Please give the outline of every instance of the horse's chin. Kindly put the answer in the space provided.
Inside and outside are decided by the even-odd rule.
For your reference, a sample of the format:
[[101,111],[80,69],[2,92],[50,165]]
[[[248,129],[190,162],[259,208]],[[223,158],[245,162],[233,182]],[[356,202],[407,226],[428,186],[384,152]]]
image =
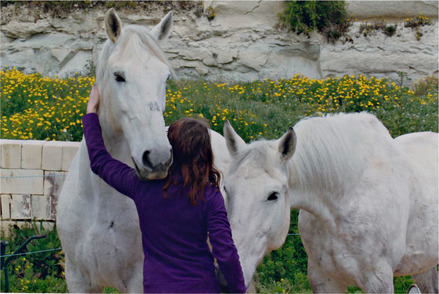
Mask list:
[[139,178],[144,181],[157,180],[165,179],[168,175],[168,172],[145,172],[139,171],[136,167],[136,171]]
[[168,171],[161,171],[157,172],[145,170],[140,170],[134,160],[133,160],[136,172],[139,178],[144,181],[157,180],[165,179],[168,175]]
[[168,175],[168,173],[167,172],[164,172],[160,173],[150,173],[147,175],[138,175],[140,179],[145,181],[148,180],[158,180],[165,179]]

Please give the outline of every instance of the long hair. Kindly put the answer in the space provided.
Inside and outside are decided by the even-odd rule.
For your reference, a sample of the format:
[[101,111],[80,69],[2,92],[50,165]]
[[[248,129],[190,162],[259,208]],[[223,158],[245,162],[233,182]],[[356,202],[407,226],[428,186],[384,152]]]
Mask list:
[[[167,190],[171,184],[182,185],[182,192],[189,187],[188,197],[192,205],[197,205],[199,201],[204,201],[204,189],[208,183],[219,188],[220,177],[220,173],[213,165],[214,156],[212,151],[208,125],[202,121],[191,118],[182,118],[171,124],[168,130],[168,138],[173,149],[173,163],[170,169],[168,178],[163,188],[163,197],[167,197]],[[178,182],[177,176],[181,174],[181,182]]]

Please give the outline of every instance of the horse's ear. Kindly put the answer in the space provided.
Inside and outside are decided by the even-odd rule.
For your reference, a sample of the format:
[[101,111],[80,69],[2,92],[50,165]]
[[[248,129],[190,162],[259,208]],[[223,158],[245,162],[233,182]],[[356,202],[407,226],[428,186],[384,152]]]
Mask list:
[[106,31],[110,40],[114,43],[116,42],[121,33],[122,27],[122,23],[120,19],[113,8],[112,8],[107,11],[107,12],[105,16],[105,25]]
[[281,157],[284,162],[290,159],[293,155],[295,151],[297,140],[296,134],[293,128],[291,126],[286,133],[279,139],[279,151],[281,155]]
[[235,131],[228,120],[226,120],[224,126],[223,131],[226,142],[227,147],[231,155],[234,156],[239,150],[243,148],[246,144],[244,141]]
[[159,24],[154,27],[151,31],[151,35],[155,38],[160,42],[161,42],[165,41],[168,37],[171,31],[173,23],[173,13],[171,10],[160,22]]

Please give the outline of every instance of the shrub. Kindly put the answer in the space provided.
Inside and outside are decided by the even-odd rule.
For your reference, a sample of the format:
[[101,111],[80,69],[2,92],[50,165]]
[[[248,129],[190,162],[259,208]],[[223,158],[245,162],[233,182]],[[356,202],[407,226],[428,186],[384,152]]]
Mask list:
[[350,25],[344,1],[298,1],[295,0],[288,2],[286,9],[280,16],[280,24],[299,34],[303,33],[309,36],[309,33],[313,31],[317,31],[321,33],[326,37],[327,41],[334,41],[341,37],[347,30]]
[[423,79],[421,79],[413,84],[414,94],[418,96],[421,96],[426,95],[431,91],[437,90],[439,85],[438,82],[438,77],[436,76],[428,76]]
[[421,16],[416,16],[412,18],[409,18],[405,20],[404,25],[405,27],[409,27],[416,30],[416,38],[419,42],[423,34],[420,28],[423,26],[430,25],[432,24],[431,20],[427,17],[420,15]]
[[411,18],[407,18],[404,23],[404,25],[405,27],[416,28],[427,25],[431,25],[432,23],[430,19],[421,15]]

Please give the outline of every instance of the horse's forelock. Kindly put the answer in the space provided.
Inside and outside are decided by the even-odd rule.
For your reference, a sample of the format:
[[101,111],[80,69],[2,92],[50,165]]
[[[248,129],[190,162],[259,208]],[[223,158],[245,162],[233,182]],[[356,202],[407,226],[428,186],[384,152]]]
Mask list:
[[149,33],[147,29],[141,26],[134,25],[130,25],[123,28],[121,35],[115,44],[108,40],[104,43],[102,51],[101,51],[97,67],[97,77],[99,81],[103,78],[105,69],[109,59],[116,46],[118,46],[118,54],[120,54],[117,59],[122,62],[126,58],[131,58],[134,56],[140,56],[144,55],[145,48],[154,56],[167,65],[170,70],[172,75],[174,75],[170,64],[159,44]]
[[[150,35],[148,30],[141,26],[131,25],[124,28],[120,38],[118,41],[120,44],[119,52],[122,54],[121,58],[126,58],[130,56],[141,56],[146,49],[154,56],[171,68],[170,64],[158,42]],[[131,54],[125,54],[125,52],[129,52]]]
[[246,146],[246,148],[237,153],[234,158],[231,165],[231,169],[236,170],[244,165],[246,169],[247,168],[261,167],[265,169],[272,167],[275,168],[277,167],[273,165],[273,161],[271,155],[274,151],[271,145],[274,141],[261,140],[252,143]]

